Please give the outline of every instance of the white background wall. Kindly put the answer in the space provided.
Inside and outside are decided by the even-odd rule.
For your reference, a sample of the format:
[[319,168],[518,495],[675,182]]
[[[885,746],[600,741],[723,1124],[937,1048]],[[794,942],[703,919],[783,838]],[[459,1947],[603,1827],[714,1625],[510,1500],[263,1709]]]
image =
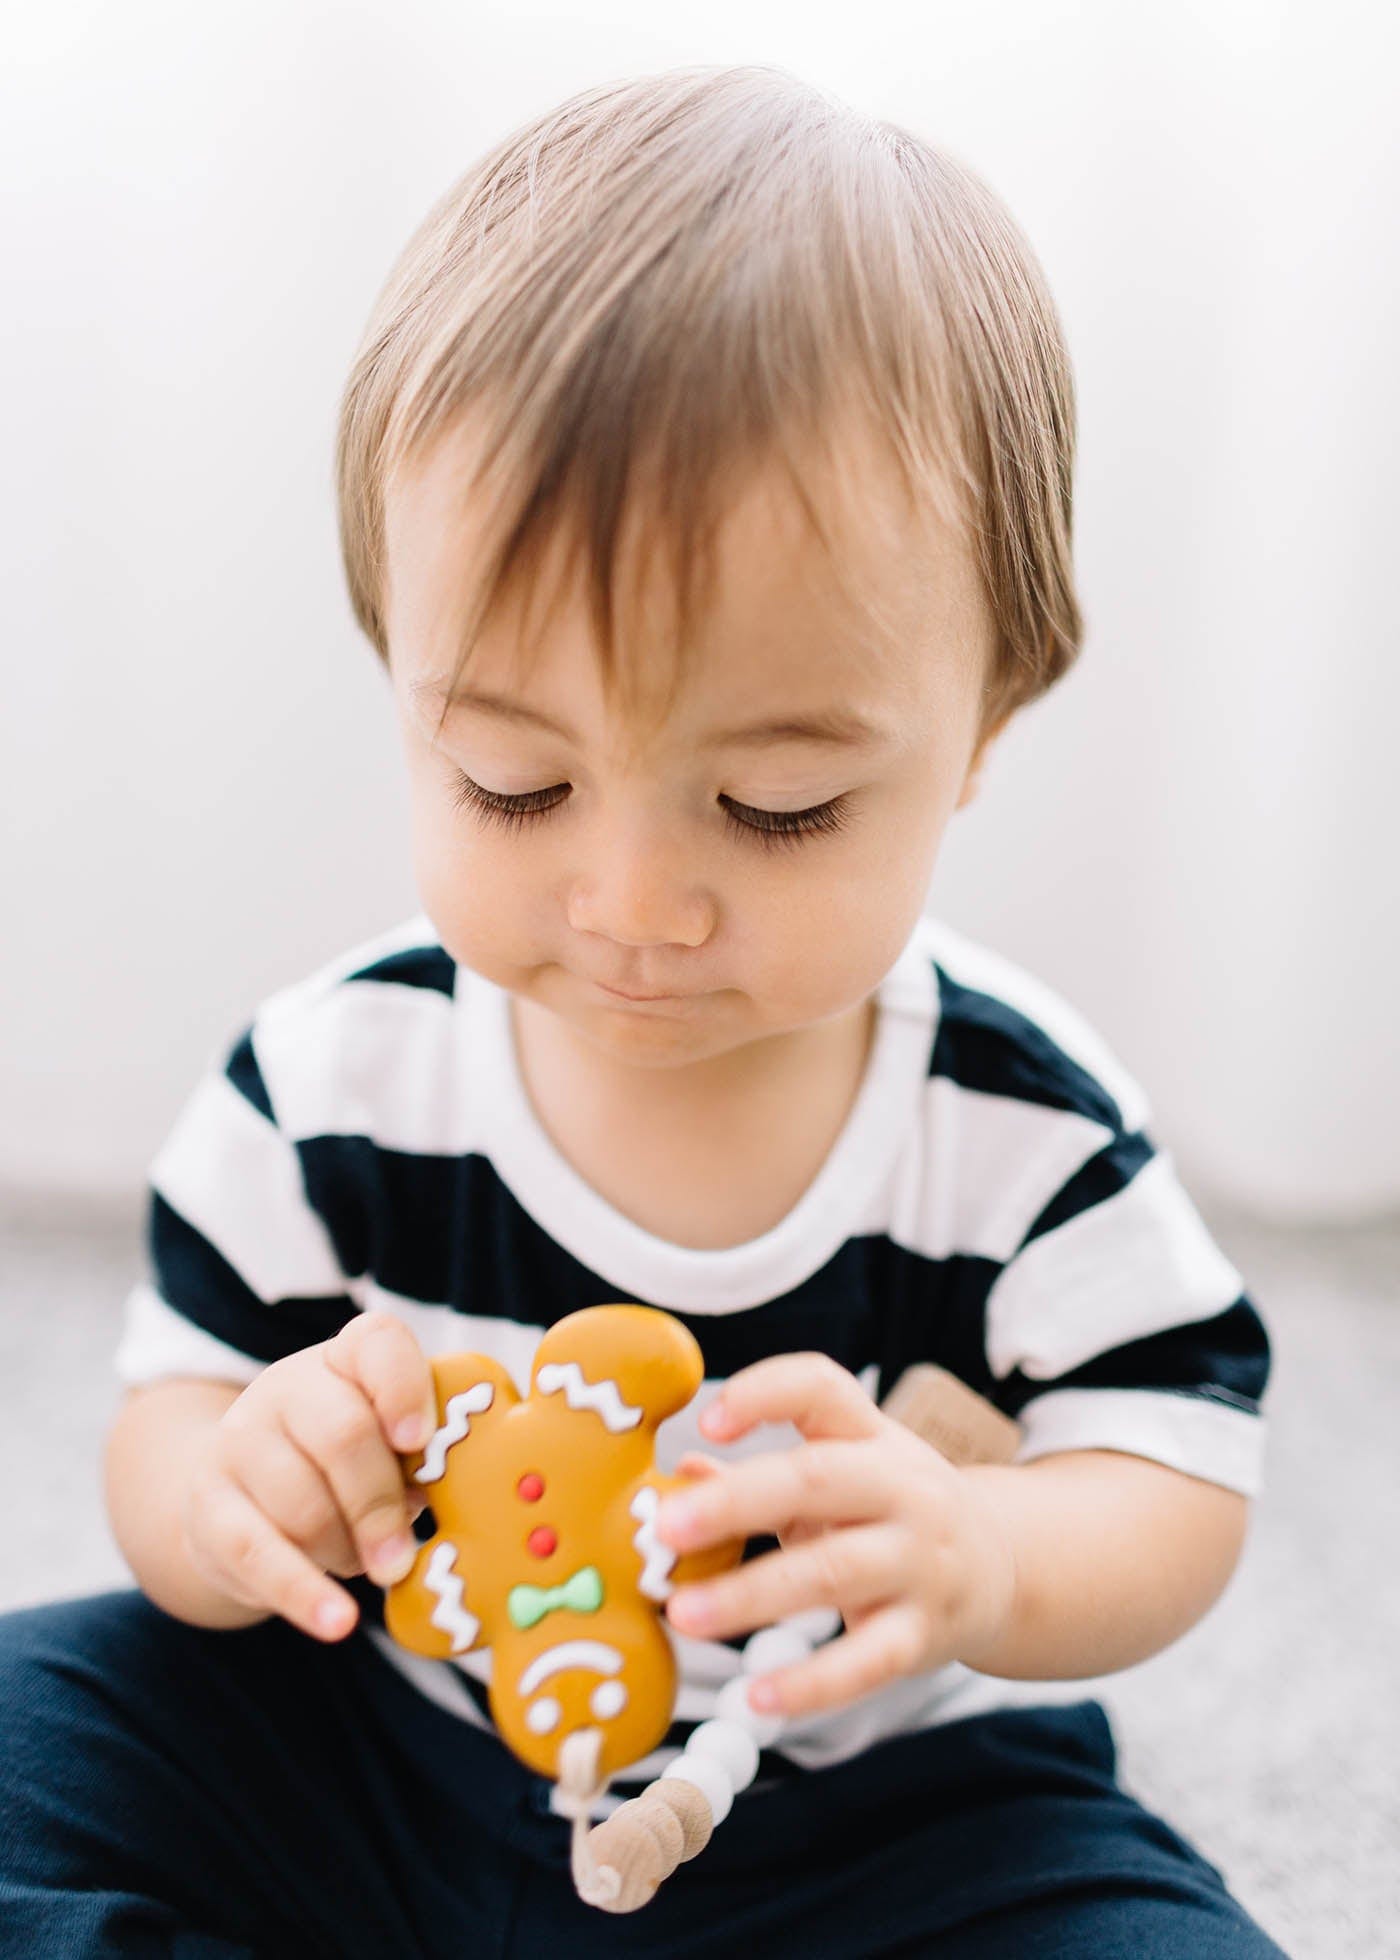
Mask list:
[[754,0],[590,5],[374,0],[329,9],[283,0],[194,8],[168,0],[47,0],[7,26],[0,86],[5,244],[4,712],[0,719],[0,1181],[35,1189],[131,1194],[202,1065],[268,990],[416,907],[388,692],[341,591],[329,478],[336,401],[375,291],[426,206],[485,144],[579,86],[687,61],[770,60],[945,144],[1004,196],[1042,257],[1066,323],[1082,402],[1077,559],[1090,639],[1077,672],[1010,731],[979,803],[954,823],[931,897],[934,910],[1043,974],[1094,1021],[1155,1099],[1159,1132],[1201,1190],[1282,1218],[1345,1219],[1400,1205],[1400,952],[1396,520],[1397,183],[1394,13],[1379,4],[1052,5],[1036,0],[820,8]]

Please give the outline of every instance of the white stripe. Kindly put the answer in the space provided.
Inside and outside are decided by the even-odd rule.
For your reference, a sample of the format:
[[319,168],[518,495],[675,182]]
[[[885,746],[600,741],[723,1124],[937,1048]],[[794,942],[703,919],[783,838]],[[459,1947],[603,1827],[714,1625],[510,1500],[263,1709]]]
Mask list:
[[1058,1389],[1034,1398],[1019,1413],[1024,1435],[1015,1460],[1020,1463],[1056,1452],[1083,1449],[1110,1449],[1147,1458],[1254,1497],[1262,1492],[1268,1423],[1265,1417],[1200,1396],[1149,1389]]
[[1003,1379],[1016,1367],[1033,1379],[1052,1379],[1105,1351],[1164,1330],[1210,1318],[1232,1304],[1244,1288],[1240,1276],[1215,1245],[1175,1175],[1169,1154],[1163,1151],[1147,1162],[1123,1190],[1030,1243],[1000,1274],[990,1290],[986,1306],[987,1358],[992,1374]]
[[457,1051],[462,1034],[452,998],[433,988],[366,980],[344,982],[326,997],[281,997],[266,1004],[255,1019],[254,1046],[280,1127],[291,1138],[366,1135],[382,1147],[412,1153],[457,1156],[477,1147],[469,1073]]
[[274,1124],[261,1114],[222,1072],[206,1075],[193,1091],[153,1163],[149,1180],[171,1206],[217,1249],[261,1300],[268,1304],[280,1297],[336,1296],[346,1289],[326,1225],[308,1202],[295,1149]]
[[126,1298],[122,1334],[112,1362],[119,1380],[130,1387],[170,1377],[188,1376],[248,1384],[267,1364],[221,1341],[175,1310],[145,1278],[133,1284]]
[[1114,1133],[1105,1125],[1078,1114],[966,1088],[946,1077],[934,1076],[925,1088],[922,1134],[901,1156],[885,1215],[869,1228],[926,1258],[944,1260],[957,1253],[1002,1262],[1009,1260],[1042,1209],[1071,1177],[1111,1141]]

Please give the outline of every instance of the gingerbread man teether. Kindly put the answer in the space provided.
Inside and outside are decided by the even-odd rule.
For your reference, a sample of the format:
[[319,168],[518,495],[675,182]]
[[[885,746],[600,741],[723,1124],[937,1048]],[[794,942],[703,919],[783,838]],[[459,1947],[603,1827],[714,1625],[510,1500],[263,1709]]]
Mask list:
[[737,1565],[743,1547],[736,1541],[681,1555],[657,1539],[653,1520],[662,1495],[686,1481],[657,1471],[654,1454],[656,1426],[691,1400],[704,1376],[699,1344],[679,1320],[656,1309],[620,1303],[567,1315],[543,1336],[534,1356],[530,1392],[522,1399],[504,1366],[484,1354],[458,1354],[433,1362],[440,1425],[422,1452],[405,1459],[410,1480],[427,1493],[437,1526],[408,1575],[386,1593],[386,1625],[396,1641],[436,1659],[491,1647],[490,1706],[503,1740],[531,1769],[557,1780],[563,1771],[562,1748],[570,1736],[591,1730],[597,1741],[591,1765],[599,1785],[660,1743],[673,1717],[676,1679],[674,1652],[659,1612],[675,1586]]
[[[573,1820],[571,1867],[580,1898],[618,1914],[642,1907],[679,1863],[696,1855],[756,1772],[760,1750],[778,1739],[785,1719],[755,1711],[747,1700],[746,1677],[799,1660],[812,1650],[811,1613],[799,1613],[753,1634],[744,1647],[741,1670],[718,1690],[715,1718],[700,1724],[661,1777],[590,1830],[590,1810],[614,1773],[648,1753],[667,1732],[674,1704],[676,1664],[659,1609],[676,1585],[732,1567],[743,1553],[736,1541],[679,1556],[655,1537],[654,1519],[662,1494],[685,1481],[656,1471],[655,1427],[691,1399],[704,1376],[699,1347],[683,1324],[664,1312],[636,1305],[609,1305],[571,1314],[544,1335],[535,1353],[530,1394],[522,1400],[506,1370],[487,1355],[454,1355],[433,1362],[440,1425],[423,1453],[406,1459],[412,1479],[429,1493],[437,1527],[405,1579],[388,1590],[385,1623],[402,1644],[439,1659],[487,1645],[493,1649],[490,1704],[503,1738],[528,1765],[557,1780],[560,1805]],[[1017,1425],[945,1370],[915,1363],[895,1386],[885,1408],[955,1462],[1013,1461],[1021,1435]],[[822,1638],[841,1624],[834,1610]]]

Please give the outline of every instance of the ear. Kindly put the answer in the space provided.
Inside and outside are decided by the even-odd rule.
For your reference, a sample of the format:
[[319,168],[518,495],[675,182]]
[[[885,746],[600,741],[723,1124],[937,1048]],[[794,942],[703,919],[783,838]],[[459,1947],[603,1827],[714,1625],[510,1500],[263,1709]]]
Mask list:
[[954,807],[957,811],[967,806],[975,799],[981,787],[982,776],[992,749],[1012,717],[1010,711],[990,727],[981,737],[969,763],[965,780]]

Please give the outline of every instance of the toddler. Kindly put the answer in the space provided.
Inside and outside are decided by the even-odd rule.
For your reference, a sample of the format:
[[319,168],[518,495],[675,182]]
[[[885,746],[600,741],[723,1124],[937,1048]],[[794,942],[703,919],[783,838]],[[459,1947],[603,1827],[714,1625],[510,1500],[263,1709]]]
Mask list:
[[[1121,1789],[1107,1713],[1076,1684],[1143,1661],[1189,1630],[1228,1586],[1260,1484],[1269,1347],[1262,1321],[1151,1136],[1142,1091],[1072,1009],[1034,978],[923,912],[940,841],[1009,720],[1069,669],[1082,633],[1070,568],[1073,388],[1058,320],[1027,242],[978,178],[904,130],[860,116],[776,70],[703,68],[588,90],[499,145],[430,211],[382,292],[345,391],[335,457],[343,554],[355,616],[383,665],[406,753],[419,913],[272,994],[210,1063],[151,1169],[149,1271],[129,1295],[104,1482],[113,1527],[139,1588],[14,1613],[0,1622],[0,1955],[372,1956],[599,1954],[1258,1956],[1278,1953],[1205,1857]],[[431,1662],[387,1638],[382,1601],[431,1523],[401,1464],[433,1423],[431,1355],[486,1350],[525,1388],[541,1332],[571,1311],[616,1300],[668,1309],[701,1343],[705,1387],[660,1433],[659,1463],[688,1477],[656,1522],[673,1548],[741,1537],[743,1562],[666,1603],[681,1679],[672,1730],[599,1801],[600,1815],[673,1762],[763,1626],[798,1614],[812,1653],[749,1679],[749,1702],[784,1723],[708,1846],[630,1918],[576,1897],[557,1792],[505,1750],[488,1715],[489,1652]],[[960,1464],[880,1406],[914,1363],[944,1368],[1020,1427],[1016,1460]]]

